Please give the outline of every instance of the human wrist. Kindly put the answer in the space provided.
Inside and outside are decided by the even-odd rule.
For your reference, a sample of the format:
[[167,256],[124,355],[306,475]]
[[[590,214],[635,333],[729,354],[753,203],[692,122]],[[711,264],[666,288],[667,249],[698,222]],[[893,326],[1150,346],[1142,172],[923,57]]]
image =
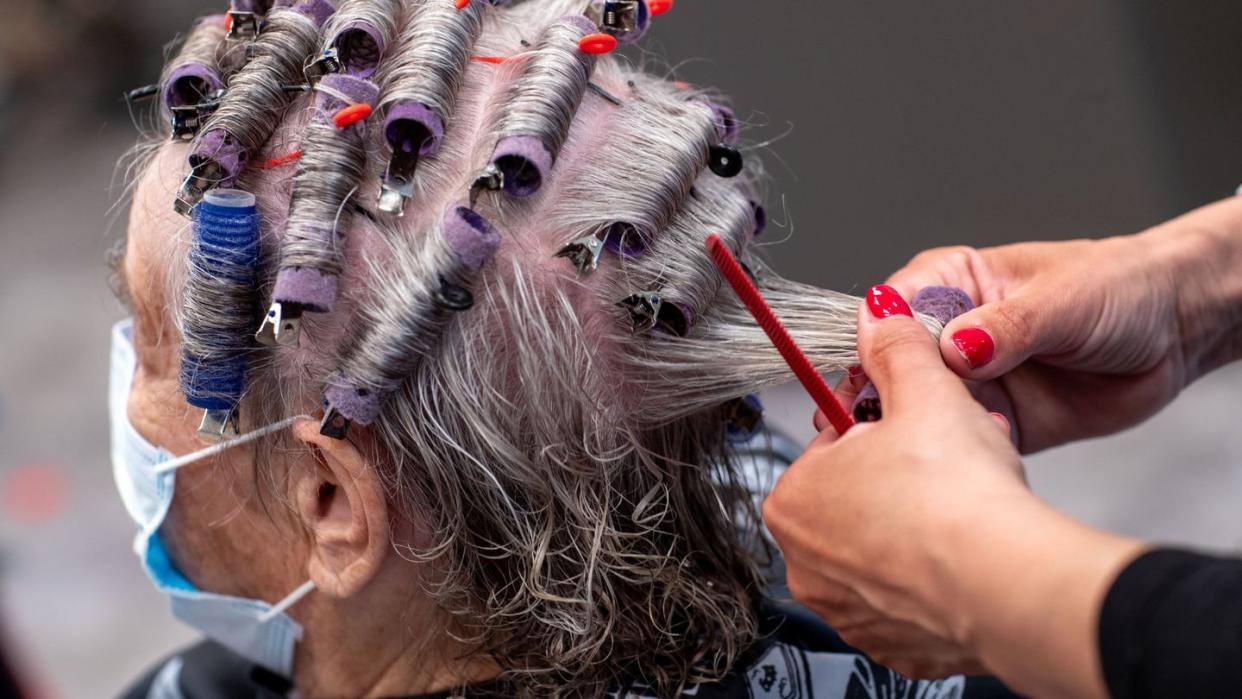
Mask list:
[[1104,597],[1118,573],[1147,547],[1144,543],[1093,530],[1057,512],[1030,493],[994,501],[984,512],[978,512],[973,526],[964,526],[965,520],[945,534],[954,553],[945,558],[940,587],[942,596],[937,607],[951,625],[956,639],[982,660],[986,667],[1016,690],[1031,696],[1105,696],[1098,656],[1096,628]]
[[1134,237],[1139,244],[1146,247],[1159,270],[1157,277],[1170,285],[1168,291],[1175,300],[1176,323],[1186,372],[1184,384],[1188,384],[1219,366],[1242,358],[1242,262],[1242,197],[1235,197],[1200,209]]

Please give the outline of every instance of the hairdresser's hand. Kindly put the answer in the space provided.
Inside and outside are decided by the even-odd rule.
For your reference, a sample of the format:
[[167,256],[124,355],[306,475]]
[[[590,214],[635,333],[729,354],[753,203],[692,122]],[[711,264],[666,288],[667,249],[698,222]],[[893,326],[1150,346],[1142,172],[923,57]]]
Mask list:
[[764,505],[764,520],[785,554],[788,585],[795,598],[821,615],[849,642],[906,675],[924,677],[976,672],[983,666],[1035,696],[1093,696],[1103,691],[1095,654],[1095,613],[1103,590],[1134,545],[1088,531],[1048,509],[1027,489],[1019,456],[1008,437],[1006,425],[977,403],[961,380],[945,367],[935,340],[909,314],[908,306],[891,288],[876,287],[860,312],[859,349],[862,365],[879,392],[885,409],[881,421],[857,425],[841,438],[826,430],[783,475]]
[[996,380],[1014,405],[1018,443],[1027,453],[1070,441],[1115,432],[1144,420],[1174,398],[1191,380],[1236,357],[1241,347],[1236,265],[1242,258],[1242,201],[1231,200],[1200,210],[1139,235],[1095,241],[1020,244],[988,249],[946,248],[923,252],[888,281],[907,298],[924,286],[945,285],[963,288],[980,307],[948,324],[940,345],[946,363],[962,377],[974,380]]

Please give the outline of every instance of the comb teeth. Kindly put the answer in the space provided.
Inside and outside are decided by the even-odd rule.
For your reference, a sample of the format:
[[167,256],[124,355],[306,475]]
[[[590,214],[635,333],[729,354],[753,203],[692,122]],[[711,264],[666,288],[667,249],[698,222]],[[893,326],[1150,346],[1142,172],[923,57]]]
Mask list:
[[722,274],[775,346],[817,405],[824,413],[839,435],[844,435],[854,424],[854,420],[841,404],[801,349],[797,345],[766,302],[737,260],[718,235],[712,233],[707,240],[708,253]]

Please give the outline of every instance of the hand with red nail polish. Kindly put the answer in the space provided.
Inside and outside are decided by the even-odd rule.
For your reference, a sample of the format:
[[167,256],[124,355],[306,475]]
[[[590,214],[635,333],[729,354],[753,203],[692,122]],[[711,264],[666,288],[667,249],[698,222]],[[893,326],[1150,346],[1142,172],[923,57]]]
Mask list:
[[[784,553],[788,588],[796,599],[823,617],[847,641],[880,662],[912,677],[934,677],[985,670],[998,674],[1018,692],[1032,696],[1103,696],[1090,633],[1040,652],[1057,671],[1031,672],[1030,640],[1055,632],[1065,610],[1089,619],[1118,563],[1133,556],[1142,543],[1094,533],[1081,541],[1079,528],[1043,504],[1026,486],[1021,460],[1009,438],[1009,421],[978,403],[965,383],[944,364],[939,346],[921,322],[898,310],[907,306],[895,289],[880,287],[869,290],[859,313],[859,351],[863,371],[879,392],[885,410],[880,421],[858,424],[842,437],[827,429],[781,477],[764,505],[764,521]],[[1072,549],[1074,571],[1045,561]],[[858,389],[847,375],[836,390],[847,402]]]
[[[1139,235],[1101,240],[1019,244],[987,249],[945,248],[923,252],[888,280],[891,287],[908,296],[926,286],[952,286],[964,289],[979,306],[946,325],[940,344],[944,361],[964,379],[987,384],[1014,406],[1011,418],[1023,452],[1032,452],[1071,441],[1111,433],[1133,426],[1157,412],[1194,379],[1242,354],[1241,280],[1242,249],[1232,250],[1211,232],[1242,231],[1242,202],[1231,200],[1199,210]],[[1233,248],[1242,248],[1242,236],[1234,235]]]

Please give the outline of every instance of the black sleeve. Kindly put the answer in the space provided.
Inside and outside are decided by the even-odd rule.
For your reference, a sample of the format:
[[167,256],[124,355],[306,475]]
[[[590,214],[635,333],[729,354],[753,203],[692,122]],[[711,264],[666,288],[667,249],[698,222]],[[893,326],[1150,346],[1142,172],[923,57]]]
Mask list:
[[1099,625],[1099,641],[1103,673],[1113,699],[1142,699],[1160,697],[1242,697],[1242,560],[1221,559],[1178,550],[1154,550],[1138,558],[1122,572],[1109,590],[1102,608]]

